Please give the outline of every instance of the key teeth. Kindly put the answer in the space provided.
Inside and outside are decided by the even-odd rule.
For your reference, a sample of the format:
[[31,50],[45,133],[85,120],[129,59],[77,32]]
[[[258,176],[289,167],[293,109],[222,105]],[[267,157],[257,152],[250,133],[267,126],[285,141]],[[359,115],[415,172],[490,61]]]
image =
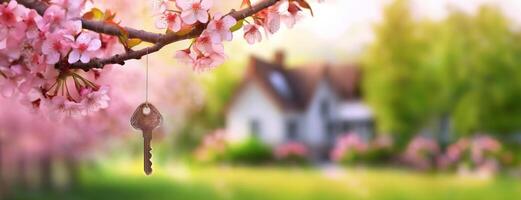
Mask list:
[[152,162],[151,160],[152,156],[151,152],[152,148],[148,148],[148,151],[146,151],[147,157],[145,169],[145,174],[148,175],[152,174]]

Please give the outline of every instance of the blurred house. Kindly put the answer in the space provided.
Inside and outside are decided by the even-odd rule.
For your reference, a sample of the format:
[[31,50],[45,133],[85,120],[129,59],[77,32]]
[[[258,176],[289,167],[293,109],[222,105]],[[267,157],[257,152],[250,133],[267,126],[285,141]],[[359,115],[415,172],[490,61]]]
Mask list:
[[234,93],[226,110],[226,123],[229,141],[239,141],[249,137],[256,137],[269,145],[274,146],[291,141],[298,141],[307,144],[312,150],[315,156],[325,155],[329,151],[338,135],[349,132],[355,132],[367,139],[373,134],[373,116],[370,108],[361,100],[360,85],[361,74],[358,66],[351,65],[343,66],[320,66],[289,68],[284,64],[284,53],[277,52],[273,61],[266,61],[252,56],[244,78]]

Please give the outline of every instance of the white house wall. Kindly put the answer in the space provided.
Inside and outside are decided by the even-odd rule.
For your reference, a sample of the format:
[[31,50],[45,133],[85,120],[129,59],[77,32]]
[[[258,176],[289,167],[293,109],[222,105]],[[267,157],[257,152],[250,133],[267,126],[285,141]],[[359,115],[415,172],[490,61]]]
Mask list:
[[261,128],[259,135],[260,139],[267,144],[272,145],[277,145],[284,141],[285,137],[284,130],[285,132],[285,121],[282,112],[256,82],[249,82],[243,90],[232,106],[229,108],[226,121],[227,125],[228,139],[233,142],[239,141],[246,138],[250,135],[250,120],[255,119],[259,122]]
[[313,147],[322,147],[326,143],[327,135],[324,128],[327,121],[321,116],[321,112],[320,107],[322,100],[328,100],[330,107],[329,118],[335,118],[335,112],[337,103],[337,99],[336,95],[332,90],[328,82],[322,79],[319,83],[305,113],[304,120],[304,129],[306,133],[306,137],[307,143]]

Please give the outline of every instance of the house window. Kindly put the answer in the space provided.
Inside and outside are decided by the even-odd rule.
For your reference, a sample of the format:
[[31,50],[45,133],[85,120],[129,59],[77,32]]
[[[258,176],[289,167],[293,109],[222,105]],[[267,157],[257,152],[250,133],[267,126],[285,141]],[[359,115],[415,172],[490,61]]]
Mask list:
[[250,132],[251,136],[255,138],[259,138],[261,132],[261,128],[260,123],[257,119],[254,119],[250,120]]
[[323,118],[327,118],[329,115],[330,111],[329,102],[326,100],[322,100],[320,104],[320,113]]
[[286,136],[287,140],[293,141],[298,139],[298,131],[297,122],[293,120],[288,120],[286,124]]
[[344,132],[346,132],[350,130],[352,126],[351,127],[351,123],[347,121],[343,121],[341,124],[342,128],[340,129]]

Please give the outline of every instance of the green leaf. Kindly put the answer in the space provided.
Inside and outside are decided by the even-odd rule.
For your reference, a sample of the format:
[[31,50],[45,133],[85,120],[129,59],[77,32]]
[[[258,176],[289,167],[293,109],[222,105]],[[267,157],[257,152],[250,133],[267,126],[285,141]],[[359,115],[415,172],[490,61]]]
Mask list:
[[244,24],[244,20],[239,20],[235,25],[230,28],[230,31],[233,32],[234,32],[242,28]]

